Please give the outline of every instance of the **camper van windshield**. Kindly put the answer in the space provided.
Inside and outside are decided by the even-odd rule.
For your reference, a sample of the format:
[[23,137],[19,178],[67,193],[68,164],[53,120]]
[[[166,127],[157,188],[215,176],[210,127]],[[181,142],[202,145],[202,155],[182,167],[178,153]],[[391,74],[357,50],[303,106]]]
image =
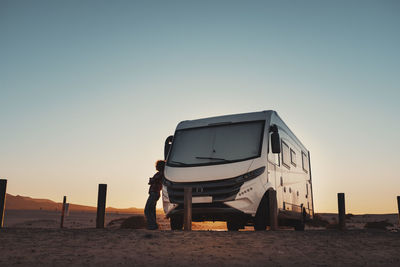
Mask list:
[[254,121],[252,122],[236,123],[225,125],[211,126],[198,128],[186,129],[176,131],[170,154],[166,165],[178,167],[185,167],[228,163],[246,160],[261,156],[261,151],[264,125],[264,121]]

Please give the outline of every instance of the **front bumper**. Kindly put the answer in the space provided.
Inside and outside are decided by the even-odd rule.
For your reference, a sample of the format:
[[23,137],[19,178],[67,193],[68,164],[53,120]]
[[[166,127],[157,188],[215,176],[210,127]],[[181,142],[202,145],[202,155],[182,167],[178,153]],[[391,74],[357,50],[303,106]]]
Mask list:
[[[185,183],[179,183],[167,181],[163,186],[163,204],[165,213],[167,217],[183,214],[184,190],[185,187],[191,187],[193,200],[192,213],[193,220],[225,220],[233,217],[254,216],[256,212],[259,202],[265,191],[264,186],[262,181],[266,179],[265,166],[240,176],[228,179],[213,181]],[[202,197],[209,200],[202,201]]]
[[[228,206],[222,203],[200,203],[196,204],[192,204],[192,221],[220,221],[239,220],[244,219],[242,220],[247,220],[251,219],[251,215],[245,213],[234,208]],[[184,211],[183,207],[184,206],[180,204],[167,215],[167,217],[176,216],[183,216]]]
[[198,182],[173,182],[166,179],[164,181],[164,186],[168,195],[169,201],[170,203],[183,204],[184,198],[184,188],[188,187],[192,188],[192,197],[212,197],[212,202],[225,202],[234,200],[242,187],[244,183],[248,182],[263,174],[266,171],[264,166],[244,174],[231,178],[210,181]]

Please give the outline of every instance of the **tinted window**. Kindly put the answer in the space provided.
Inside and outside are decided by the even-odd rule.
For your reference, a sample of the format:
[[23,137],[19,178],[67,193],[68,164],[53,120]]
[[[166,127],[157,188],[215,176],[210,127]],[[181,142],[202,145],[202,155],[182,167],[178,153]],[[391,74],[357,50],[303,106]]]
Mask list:
[[290,150],[290,154],[291,160],[292,165],[296,166],[296,155],[295,150],[294,152],[291,148]]
[[302,153],[302,166],[304,171],[307,172],[309,171],[309,163],[307,155],[303,152]]
[[282,142],[282,163],[285,167],[290,168],[289,163],[290,165],[290,150],[288,145],[283,141]]
[[171,151],[168,160],[168,166],[194,166],[218,164],[227,163],[245,160],[261,156],[262,139],[264,126],[264,121],[251,122],[196,128],[190,129],[178,130],[175,135]]

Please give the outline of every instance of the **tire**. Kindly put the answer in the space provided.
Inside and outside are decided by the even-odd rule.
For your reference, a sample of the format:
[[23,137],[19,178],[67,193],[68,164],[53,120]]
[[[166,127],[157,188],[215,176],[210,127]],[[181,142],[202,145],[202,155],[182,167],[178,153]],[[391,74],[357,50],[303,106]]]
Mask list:
[[170,224],[171,230],[182,230],[183,226],[183,218],[180,216],[171,216],[170,219]]
[[236,221],[232,220],[231,221],[227,221],[227,227],[228,231],[238,231],[238,230],[243,228],[243,224],[240,223]]
[[254,229],[257,231],[265,231],[267,226],[269,223],[269,201],[268,194],[269,193],[265,194],[261,200],[258,208],[256,214],[254,224]]

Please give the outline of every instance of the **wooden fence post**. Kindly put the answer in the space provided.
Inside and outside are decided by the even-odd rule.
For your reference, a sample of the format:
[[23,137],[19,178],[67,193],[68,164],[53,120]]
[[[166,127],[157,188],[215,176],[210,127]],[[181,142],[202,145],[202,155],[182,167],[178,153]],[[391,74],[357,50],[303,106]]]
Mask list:
[[399,226],[400,224],[400,196],[397,196],[398,211],[399,219]]
[[184,230],[187,231],[191,231],[192,229],[192,188],[190,187],[185,187],[184,190]]
[[268,195],[269,197],[269,210],[270,226],[270,230],[274,231],[278,230],[278,219],[277,214],[278,216],[277,207],[277,202],[276,191],[274,190],[270,190]]
[[64,220],[65,212],[66,200],[66,196],[64,196],[63,199],[62,209],[61,216],[61,221],[60,228],[63,228]]
[[5,179],[0,179],[0,228],[3,228],[4,222],[4,218],[6,199],[6,194],[7,180]]
[[338,209],[339,225],[339,229],[341,230],[345,230],[346,226],[345,217],[345,194],[343,193],[338,193]]
[[106,199],[107,185],[108,184],[99,184],[98,191],[97,213],[96,222],[96,228],[104,228],[105,218]]

